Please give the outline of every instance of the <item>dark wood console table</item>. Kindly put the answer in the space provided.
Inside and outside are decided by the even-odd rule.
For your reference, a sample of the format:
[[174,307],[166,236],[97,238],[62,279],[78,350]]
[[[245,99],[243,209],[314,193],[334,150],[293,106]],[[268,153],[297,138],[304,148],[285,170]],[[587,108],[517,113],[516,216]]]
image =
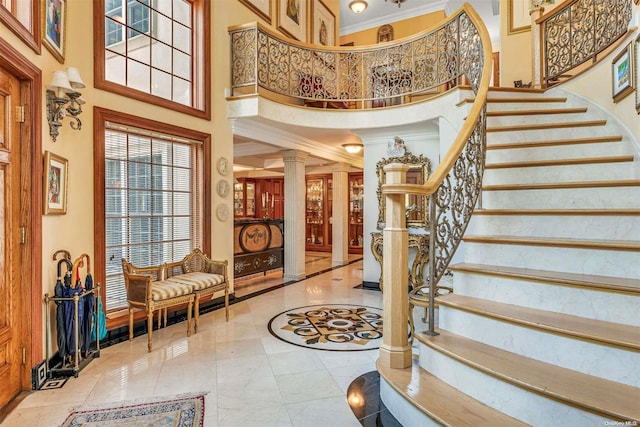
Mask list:
[[284,220],[274,218],[252,219],[235,219],[234,224],[234,260],[233,264],[234,274],[236,278],[276,269],[283,268],[284,258]]

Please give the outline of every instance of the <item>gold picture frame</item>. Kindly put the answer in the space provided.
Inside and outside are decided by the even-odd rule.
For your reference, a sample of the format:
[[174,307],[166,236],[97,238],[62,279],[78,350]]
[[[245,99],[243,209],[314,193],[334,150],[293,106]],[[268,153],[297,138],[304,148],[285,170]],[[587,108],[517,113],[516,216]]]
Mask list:
[[66,0],[42,0],[42,20],[43,44],[60,63],[64,63],[65,59],[66,29]]
[[67,209],[68,168],[68,160],[49,151],[45,151],[44,156],[43,180],[44,198],[44,215],[55,214],[66,214]]
[[508,34],[515,34],[530,31],[531,29],[531,25],[529,11],[529,0],[508,0],[508,12],[507,16],[508,24]]
[[307,22],[308,0],[278,0],[277,21],[277,28],[287,36],[298,40],[302,42],[307,42]]
[[311,42],[314,44],[326,46],[335,46],[336,19],[335,16],[327,6],[320,0],[313,0],[312,17],[312,38]]
[[632,50],[633,50],[632,43],[630,43],[612,60],[612,97],[614,103],[618,103],[627,96],[634,90],[634,70]]
[[263,19],[270,25],[272,21],[272,15],[271,10],[272,0],[238,0],[246,6]]
[[386,24],[378,28],[377,35],[377,43],[379,43],[391,41],[394,39],[394,30],[393,28],[390,24]]

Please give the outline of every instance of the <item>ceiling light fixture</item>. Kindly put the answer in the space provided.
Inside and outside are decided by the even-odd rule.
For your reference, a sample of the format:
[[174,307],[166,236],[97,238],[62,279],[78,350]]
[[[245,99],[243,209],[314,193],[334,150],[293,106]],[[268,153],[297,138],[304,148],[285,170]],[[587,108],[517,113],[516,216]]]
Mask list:
[[[402,3],[406,1],[407,0],[391,0],[392,3],[396,3],[398,4],[398,8],[400,8]],[[385,0],[386,3],[387,0]]]
[[368,3],[364,0],[353,0],[349,5],[349,7],[353,12],[358,14],[361,13],[368,7]]
[[348,153],[355,154],[359,153],[363,148],[364,147],[362,143],[349,143],[341,145],[343,146],[343,147]]

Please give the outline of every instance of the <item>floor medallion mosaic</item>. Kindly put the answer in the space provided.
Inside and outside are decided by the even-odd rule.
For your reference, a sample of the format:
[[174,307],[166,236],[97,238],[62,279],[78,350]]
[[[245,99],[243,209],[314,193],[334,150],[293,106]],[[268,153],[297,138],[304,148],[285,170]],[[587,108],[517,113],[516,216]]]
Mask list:
[[268,326],[270,333],[281,340],[294,345],[321,350],[336,351],[357,351],[377,349],[381,343],[383,320],[381,309],[371,307],[340,304],[325,304],[302,307],[291,309],[277,315],[270,320]]

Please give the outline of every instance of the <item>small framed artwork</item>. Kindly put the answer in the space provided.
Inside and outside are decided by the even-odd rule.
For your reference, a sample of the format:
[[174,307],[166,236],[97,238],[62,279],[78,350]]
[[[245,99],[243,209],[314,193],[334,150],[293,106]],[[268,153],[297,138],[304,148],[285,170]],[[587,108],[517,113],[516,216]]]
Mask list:
[[614,103],[619,102],[634,90],[634,84],[632,60],[632,44],[630,43],[613,59],[612,66],[612,95]]
[[271,4],[272,0],[238,0],[250,9],[259,16],[264,19],[267,23],[271,24],[272,20],[271,15]]
[[392,41],[394,38],[394,30],[392,26],[388,24],[387,24],[380,27],[377,32],[377,43]]
[[303,42],[307,42],[307,22],[308,0],[278,0],[277,23],[277,28],[288,36]]
[[43,42],[45,46],[60,63],[64,63],[66,30],[66,0],[42,0],[43,32],[44,33]]
[[68,160],[49,151],[45,151],[44,158],[44,180],[43,184],[44,192],[44,214],[66,214],[67,208],[67,194],[68,172]]
[[312,42],[314,44],[329,46],[335,46],[335,24],[336,20],[335,16],[327,6],[320,0],[313,0],[312,17],[312,35],[313,33]]
[[530,31],[531,27],[531,19],[529,13],[529,0],[507,0],[508,6],[508,12],[507,16],[508,24],[508,34],[513,34]]
[[[633,53],[635,68],[635,77],[637,80],[640,75],[640,35],[635,39],[634,46],[634,55]],[[640,94],[638,89],[636,87],[635,96],[636,111],[640,114]]]

